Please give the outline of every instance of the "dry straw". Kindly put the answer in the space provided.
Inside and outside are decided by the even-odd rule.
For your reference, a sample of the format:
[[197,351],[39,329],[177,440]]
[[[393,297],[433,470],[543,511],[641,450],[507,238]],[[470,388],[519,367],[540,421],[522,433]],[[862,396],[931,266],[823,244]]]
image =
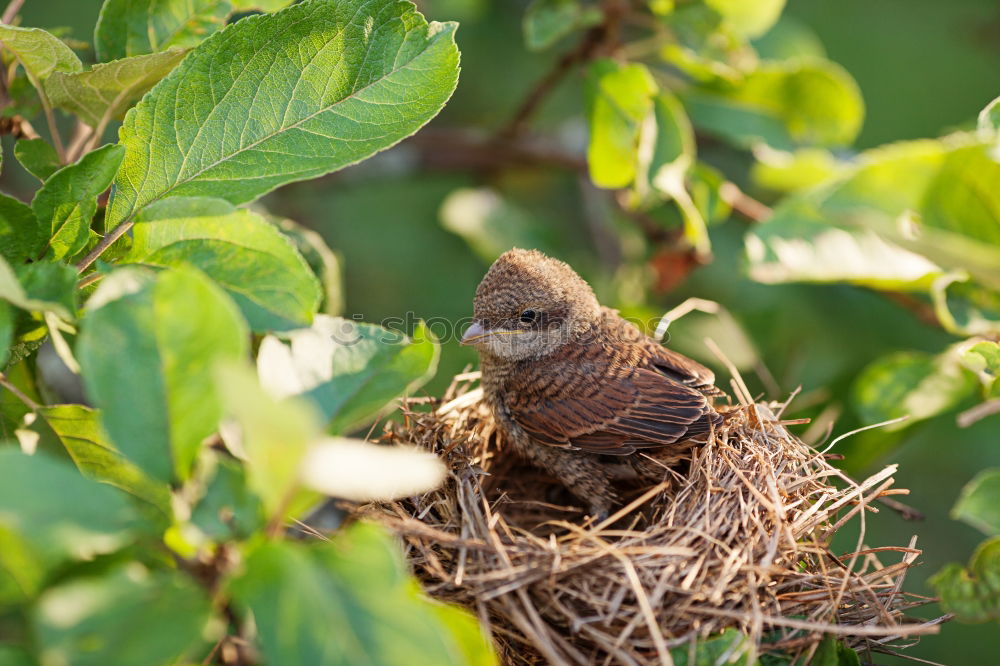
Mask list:
[[[891,490],[894,465],[857,484],[789,432],[780,420],[781,405],[754,404],[737,385],[741,401],[710,443],[692,450],[654,487],[622,488],[627,503],[604,522],[592,524],[556,481],[506,455],[476,386],[476,372],[459,376],[433,412],[408,402],[405,423],[387,431],[387,439],[415,443],[440,454],[450,467],[450,478],[441,489],[410,500],[359,507],[356,514],[382,522],[404,539],[410,564],[431,596],[466,606],[479,616],[506,664],[671,664],[678,648],[692,656],[699,642],[732,627],[750,638],[733,642],[716,663],[745,663],[766,652],[808,660],[823,637],[832,634],[863,654],[893,652],[914,642],[916,635],[934,633],[941,619],[927,622],[908,619],[906,611],[929,600],[902,591],[903,578],[920,553],[911,542],[907,547],[863,548],[865,515],[879,498],[904,492]],[[834,534],[850,521],[859,521],[861,535],[853,552],[835,555],[829,544]]]

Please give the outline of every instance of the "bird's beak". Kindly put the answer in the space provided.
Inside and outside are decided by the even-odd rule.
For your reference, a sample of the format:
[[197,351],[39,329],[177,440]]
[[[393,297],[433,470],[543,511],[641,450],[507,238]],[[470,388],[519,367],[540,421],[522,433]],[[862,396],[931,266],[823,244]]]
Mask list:
[[470,327],[465,332],[461,340],[461,345],[473,345],[482,339],[489,336],[492,332],[485,329],[481,323],[474,321]]

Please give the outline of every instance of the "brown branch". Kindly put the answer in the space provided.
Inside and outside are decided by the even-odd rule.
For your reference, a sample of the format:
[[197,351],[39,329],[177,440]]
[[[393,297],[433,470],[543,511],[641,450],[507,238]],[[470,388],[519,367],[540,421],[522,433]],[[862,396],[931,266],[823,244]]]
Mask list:
[[129,230],[134,225],[133,221],[129,220],[121,223],[105,235],[99,243],[81,260],[76,265],[78,273],[81,273],[100,257],[102,253]]
[[8,390],[26,406],[33,411],[37,411],[41,406],[36,402],[24,393],[15,385],[11,382],[5,374],[0,373],[0,386]]
[[23,5],[25,0],[11,0],[0,18],[0,23],[9,24],[13,21]]
[[735,184],[727,181],[720,186],[719,191],[720,198],[736,212],[753,222],[764,222],[772,216],[773,210],[768,206],[746,194]]

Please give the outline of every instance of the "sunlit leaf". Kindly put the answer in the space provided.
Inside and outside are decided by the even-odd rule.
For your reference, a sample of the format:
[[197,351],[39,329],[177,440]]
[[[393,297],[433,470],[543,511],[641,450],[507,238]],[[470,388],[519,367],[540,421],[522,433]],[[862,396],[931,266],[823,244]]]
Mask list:
[[160,267],[193,265],[222,286],[237,304],[254,331],[283,330],[308,326],[318,309],[321,296],[320,285],[307,264],[288,239],[262,217],[248,210],[235,208],[225,200],[197,198],[172,198],[150,206],[137,217],[131,250],[120,261]]
[[978,128],[981,132],[988,132],[1000,130],[1000,96],[993,100],[979,113],[977,122]]
[[258,369],[263,385],[277,396],[303,395],[320,409],[330,433],[344,433],[373,419],[385,410],[388,403],[402,394],[415,390],[434,375],[440,348],[430,332],[421,322],[411,340],[403,334],[374,325],[318,315],[312,328],[289,332],[288,346],[274,338],[265,338],[258,353]]
[[931,292],[937,318],[945,329],[957,335],[966,335],[993,336],[1000,335],[1000,292],[985,288],[968,279],[968,276],[960,273],[949,273],[934,282]]
[[165,196],[215,196],[237,203],[249,201],[283,184],[328,173],[358,161],[388,147],[416,131],[439,111],[457,85],[458,51],[454,41],[455,24],[427,24],[411,3],[394,0],[347,0],[335,3],[318,0],[306,0],[279,12],[246,17],[201,43],[127,115],[119,135],[127,151],[108,212],[108,225],[115,226],[145,206]]
[[774,147],[787,150],[804,145],[845,145],[852,142],[860,129],[864,113],[863,102],[857,85],[845,70],[831,61],[811,58],[790,61],[765,63],[738,83],[717,92],[693,91],[684,96],[685,105],[695,125],[725,138],[739,145],[749,147],[761,140]]
[[1000,374],[1000,344],[994,341],[970,341],[969,344],[960,345],[958,352],[960,361],[964,367],[976,374],[982,383],[986,391],[990,390]]
[[835,158],[831,152],[820,148],[804,148],[791,152],[775,150],[762,144],[754,148],[755,161],[751,173],[753,180],[762,187],[781,192],[793,192],[808,189],[829,181],[845,172],[848,166]]
[[76,163],[62,168],[50,176],[36,194],[31,206],[43,228],[47,228],[48,234],[42,245],[41,252],[47,252],[52,259],[71,257],[86,247],[90,234],[92,218],[97,209],[97,197],[109,187],[125,154],[125,150],[121,145],[108,144],[84,156]]
[[334,315],[340,314],[343,308],[344,299],[341,261],[319,233],[290,219],[284,218],[270,218],[269,221],[277,227],[281,233],[287,237],[305,260],[320,283],[323,294],[320,305],[319,311],[325,314]]
[[587,116],[590,134],[587,152],[587,158],[591,179],[598,187],[615,188],[629,186],[636,175],[641,127],[653,107],[653,96],[658,89],[649,71],[641,64],[621,65],[611,60],[596,60],[588,69],[586,90]]
[[908,420],[886,427],[890,429],[904,428],[917,421],[929,418],[952,408],[972,393],[976,380],[960,366],[954,348],[938,355],[920,352],[896,352],[877,360],[866,368],[855,381],[853,393],[854,403],[864,423],[877,423],[906,416]]
[[94,39],[98,60],[104,62],[166,50],[170,47],[193,47],[213,32],[222,28],[232,8],[230,0],[105,0],[96,25]]
[[310,448],[303,461],[301,478],[304,485],[323,494],[356,501],[386,501],[423,493],[438,487],[444,478],[446,470],[442,462],[432,453],[412,447],[379,445],[359,440],[339,437],[325,439]]
[[119,118],[145,93],[176,66],[183,58],[187,51],[175,48],[164,52],[135,56],[102,64],[97,64],[87,71],[68,73],[55,72],[45,81],[45,90],[54,105],[74,114],[93,128],[104,127],[112,119]]
[[202,637],[211,614],[211,604],[204,590],[176,570],[150,572],[137,563],[131,563],[97,577],[86,578],[65,583],[46,591],[34,609],[33,624],[38,633],[42,664],[72,664],[76,666],[103,666],[109,664],[172,664],[204,642]]
[[960,622],[974,622],[1000,621],[1000,537],[993,537],[980,545],[973,555],[967,569],[956,563],[948,564],[928,580],[941,599],[941,605],[946,612],[955,613]]
[[761,35],[768,31],[778,19],[784,8],[785,0],[705,0],[706,4],[716,10],[723,18],[725,24],[738,34],[744,37],[751,38]]
[[54,72],[75,72],[82,70],[82,64],[74,52],[61,40],[50,33],[39,28],[24,28],[0,23],[0,41],[4,47],[14,54],[34,81],[44,81]]
[[242,450],[238,453],[246,459],[248,486],[260,497],[269,516],[288,509],[286,505],[290,496],[298,485],[301,461],[309,446],[321,437],[322,427],[318,414],[307,402],[295,399],[278,400],[262,390],[249,368],[225,365],[217,369],[216,379],[225,407],[226,414],[236,420],[240,427]]
[[418,583],[408,575],[395,546],[379,528],[364,524],[358,524],[337,534],[332,543],[265,542],[248,555],[244,573],[230,584],[229,591],[241,612],[252,611],[265,661],[275,664],[319,664],[352,666],[356,664],[411,664],[415,666],[490,665],[496,660],[471,617],[456,611],[445,615],[428,611],[436,605],[422,596]]
[[995,536],[1000,535],[1000,468],[992,468],[981,472],[965,485],[951,513],[953,519],[960,520],[982,531],[989,536]]
[[223,359],[242,359],[248,351],[248,330],[234,303],[219,288],[201,273],[191,268],[173,268],[155,275],[135,269],[122,269],[105,278],[91,298],[81,325],[76,349],[88,395],[100,409],[103,426],[118,450],[155,480],[187,479],[203,439],[215,431],[223,411],[213,383],[213,366]]

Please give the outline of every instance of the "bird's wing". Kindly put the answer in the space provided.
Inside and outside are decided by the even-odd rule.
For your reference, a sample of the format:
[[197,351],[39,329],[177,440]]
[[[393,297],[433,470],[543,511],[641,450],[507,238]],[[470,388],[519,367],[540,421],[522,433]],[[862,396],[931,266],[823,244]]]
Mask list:
[[649,364],[672,379],[691,387],[708,396],[720,396],[725,394],[715,386],[715,376],[713,371],[699,363],[679,353],[662,346],[650,340],[650,357]]
[[636,449],[666,446],[703,435],[723,419],[714,410],[705,394],[643,364],[643,349],[629,345],[603,346],[589,345],[565,350],[560,359],[535,372],[519,373],[516,380],[508,385],[506,408],[511,418],[534,439],[541,443],[605,454],[628,454]]

